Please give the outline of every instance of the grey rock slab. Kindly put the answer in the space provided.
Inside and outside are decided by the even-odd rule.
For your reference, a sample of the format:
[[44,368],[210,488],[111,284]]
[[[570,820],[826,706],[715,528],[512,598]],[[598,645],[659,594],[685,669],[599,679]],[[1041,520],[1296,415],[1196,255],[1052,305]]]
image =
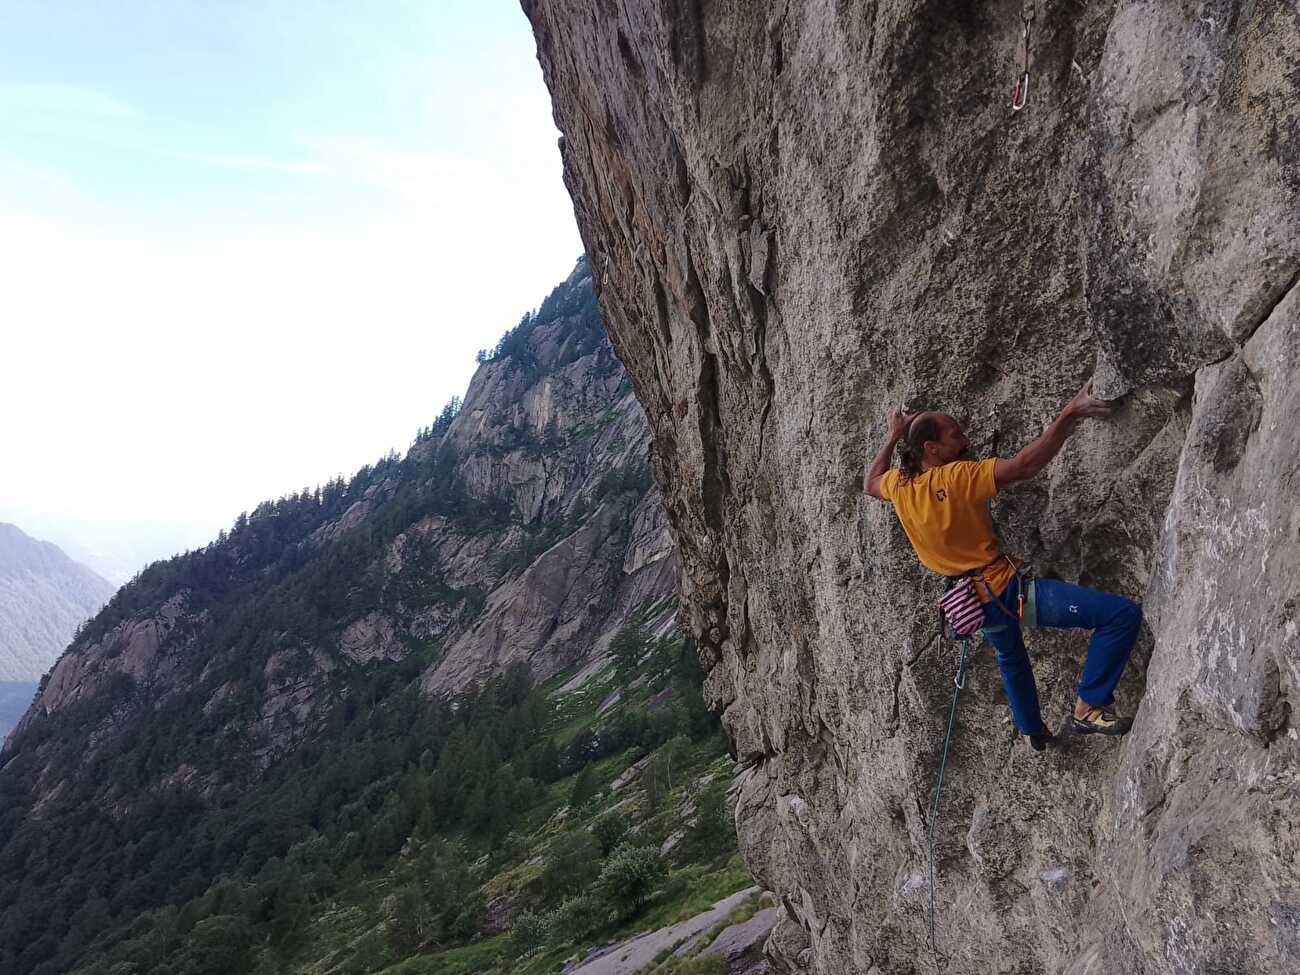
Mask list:
[[701,953],[705,955],[721,955],[733,964],[737,960],[756,952],[761,953],[762,945],[776,923],[778,908],[770,907],[760,911],[748,920],[724,929]]
[[634,975],[653,962],[660,952],[680,945],[707,932],[726,918],[734,908],[759,891],[759,887],[751,887],[729,896],[715,903],[710,909],[684,921],[636,937],[626,942],[600,949],[601,955],[589,958],[573,968],[566,968],[566,975]]
[[599,675],[612,664],[612,660],[607,656],[602,656],[583,665],[573,676],[554,692],[555,696],[571,693],[580,689],[589,681]]

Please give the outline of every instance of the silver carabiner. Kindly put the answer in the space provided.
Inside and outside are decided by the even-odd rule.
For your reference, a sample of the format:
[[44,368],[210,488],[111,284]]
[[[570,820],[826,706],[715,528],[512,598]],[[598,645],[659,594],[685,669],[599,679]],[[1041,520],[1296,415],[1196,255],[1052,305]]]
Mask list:
[[1030,62],[1030,38],[1032,27],[1036,14],[1032,2],[1022,9],[1023,72],[1017,81],[1013,93],[1011,108],[1013,112],[1021,110],[1026,104],[1029,86]]

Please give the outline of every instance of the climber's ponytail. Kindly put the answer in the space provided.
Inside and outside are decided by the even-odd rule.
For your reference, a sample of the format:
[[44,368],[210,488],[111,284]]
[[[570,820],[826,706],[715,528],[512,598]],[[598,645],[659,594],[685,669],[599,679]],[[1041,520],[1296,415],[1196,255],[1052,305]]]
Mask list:
[[942,434],[937,415],[921,416],[911,423],[904,438],[898,446],[902,476],[904,480],[917,476],[922,472],[925,442],[940,440]]

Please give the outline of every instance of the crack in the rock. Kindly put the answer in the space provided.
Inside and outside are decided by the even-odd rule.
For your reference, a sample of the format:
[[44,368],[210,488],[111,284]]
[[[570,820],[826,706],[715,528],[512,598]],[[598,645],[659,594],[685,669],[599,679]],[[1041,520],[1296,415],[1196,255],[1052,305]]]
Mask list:
[[1273,314],[1300,282],[1300,266],[1297,266],[1296,270],[1285,285],[1281,288],[1276,296],[1256,319],[1238,345],[1244,346]]
[[891,737],[897,732],[900,718],[900,697],[901,683],[905,666],[901,662],[894,675],[891,713],[886,722],[887,735]]

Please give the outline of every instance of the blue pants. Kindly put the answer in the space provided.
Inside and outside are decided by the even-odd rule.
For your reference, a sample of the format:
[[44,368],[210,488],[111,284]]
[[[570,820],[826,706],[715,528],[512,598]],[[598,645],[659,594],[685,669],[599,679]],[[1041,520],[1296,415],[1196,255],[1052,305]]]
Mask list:
[[[1077,694],[1085,702],[1098,708],[1112,705],[1114,693],[1137,637],[1142,617],[1141,607],[1128,599],[1053,579],[1038,579],[1034,585],[1038,627],[1050,628],[1078,628],[1093,629]],[[984,604],[985,638],[994,648],[1015,722],[1022,735],[1042,734],[1045,730],[1040,713],[1037,690],[1020,623],[1016,617],[1020,580],[1015,578],[997,601]]]

